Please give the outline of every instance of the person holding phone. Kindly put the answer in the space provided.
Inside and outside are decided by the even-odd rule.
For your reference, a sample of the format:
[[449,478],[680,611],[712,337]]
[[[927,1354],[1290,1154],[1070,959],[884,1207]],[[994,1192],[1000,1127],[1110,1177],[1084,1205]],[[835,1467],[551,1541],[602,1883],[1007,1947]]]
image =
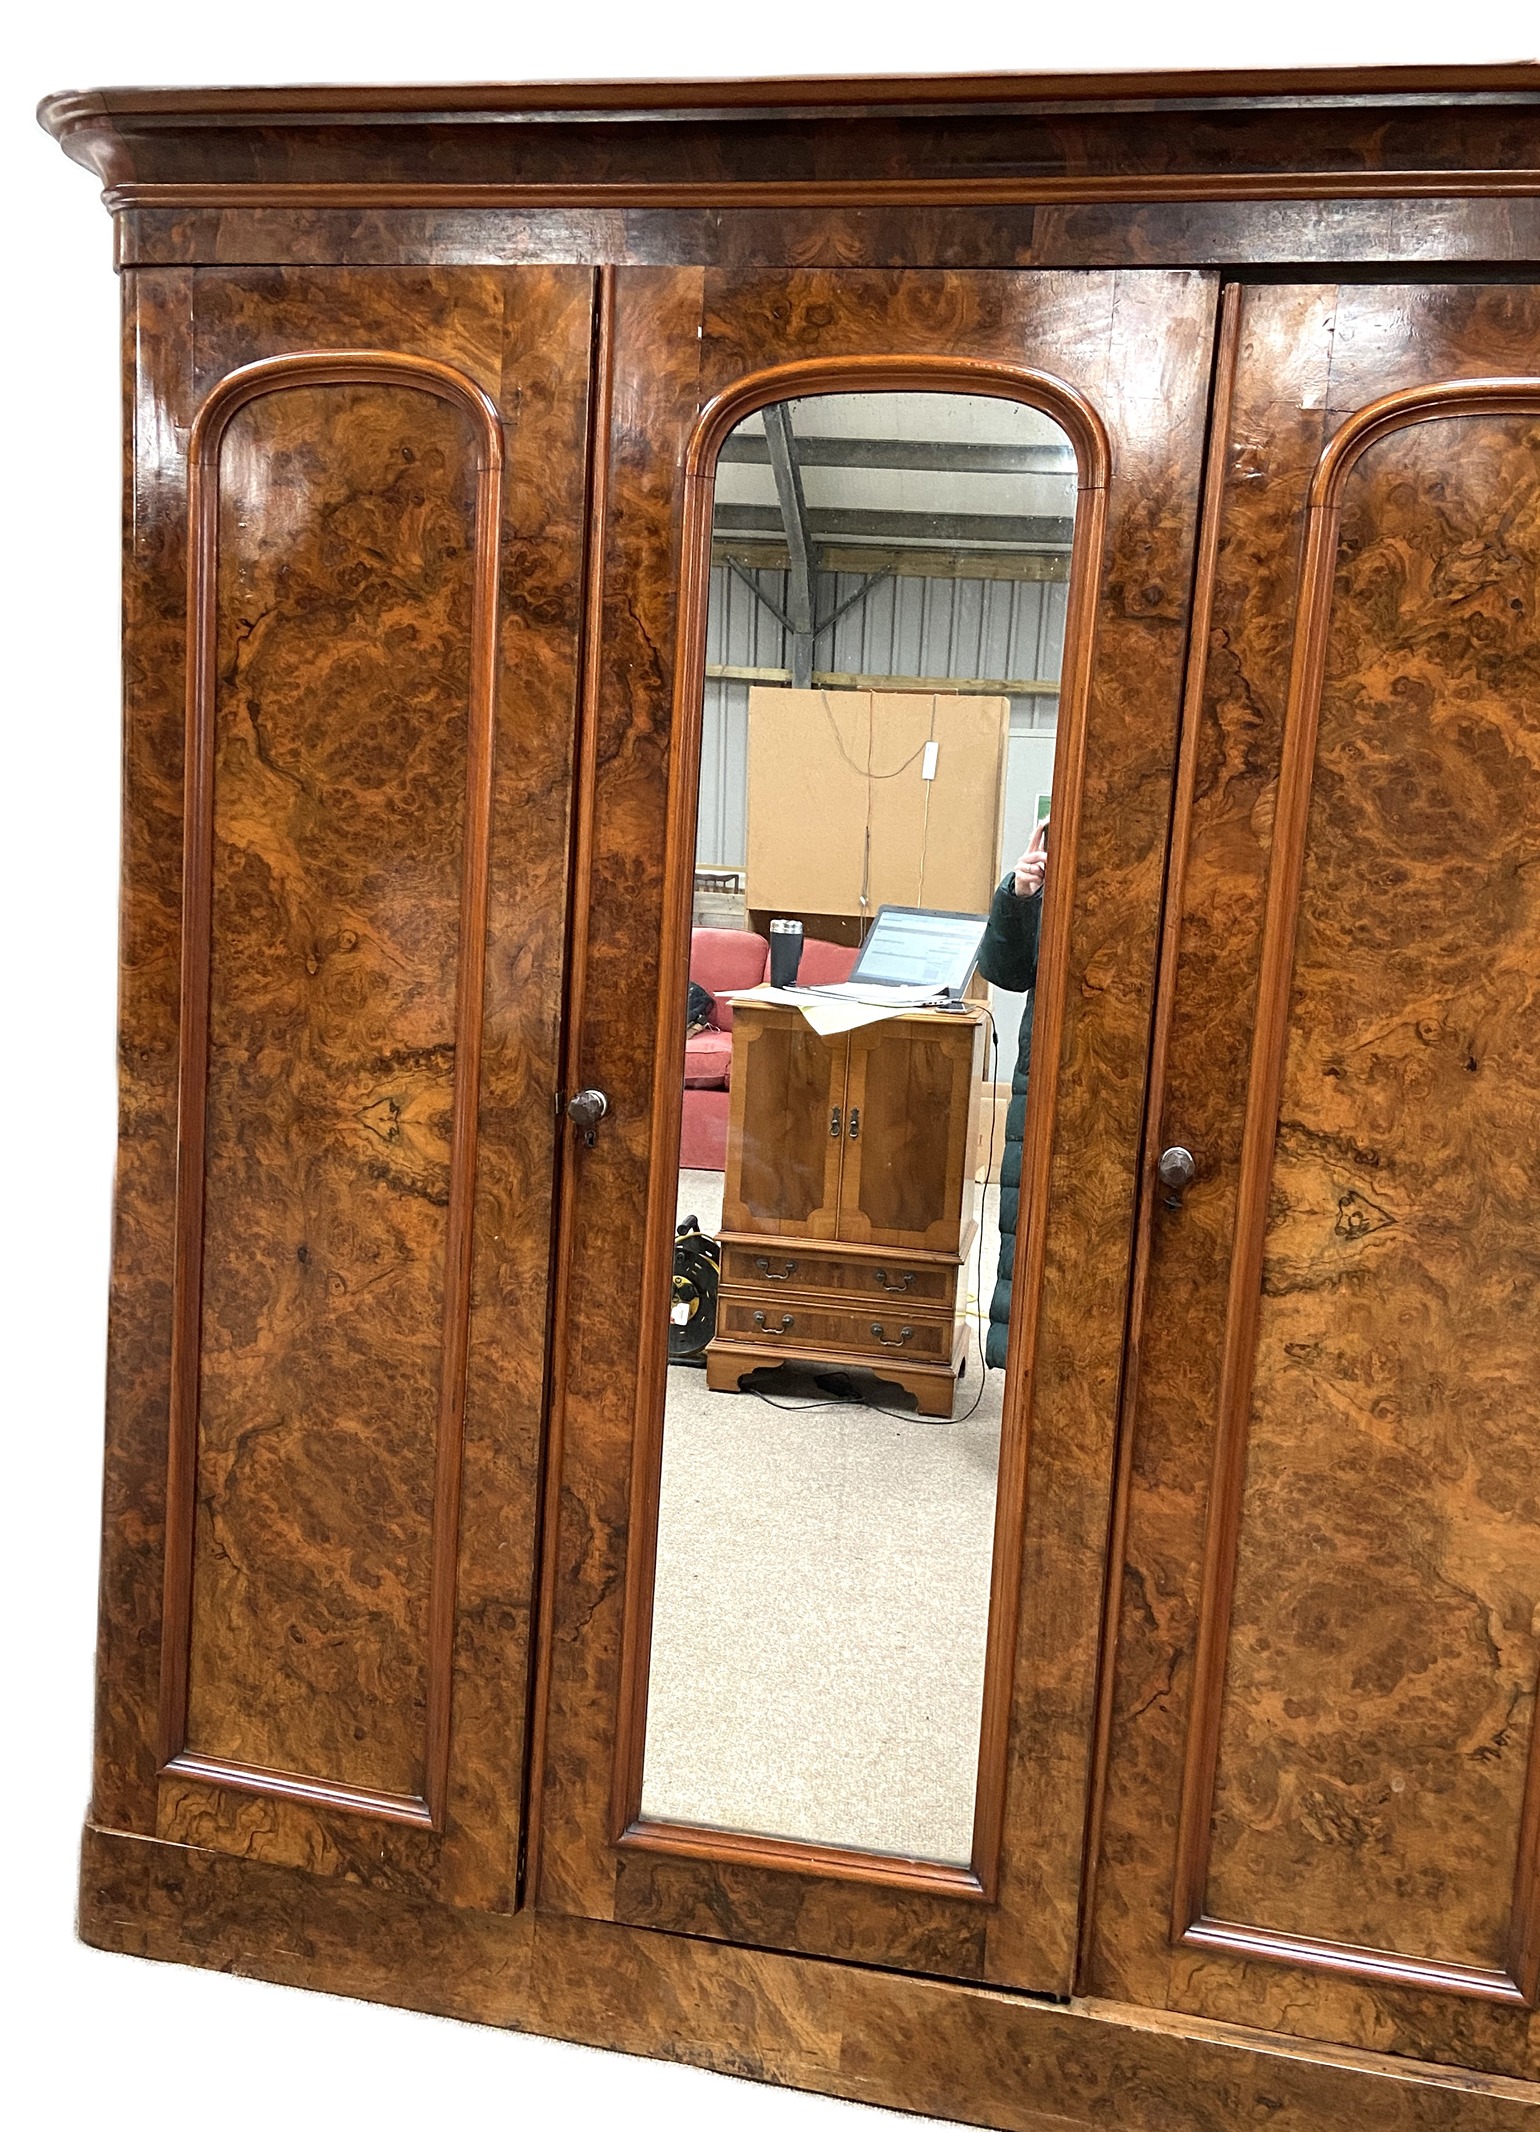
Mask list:
[[1000,1250],[996,1282],[990,1304],[984,1359],[991,1369],[1005,1366],[1018,1220],[1026,1102],[1029,1075],[1044,884],[1048,861],[1049,819],[1039,821],[1028,846],[994,894],[977,967],[988,983],[1025,994],[1000,1173],[999,1206]]

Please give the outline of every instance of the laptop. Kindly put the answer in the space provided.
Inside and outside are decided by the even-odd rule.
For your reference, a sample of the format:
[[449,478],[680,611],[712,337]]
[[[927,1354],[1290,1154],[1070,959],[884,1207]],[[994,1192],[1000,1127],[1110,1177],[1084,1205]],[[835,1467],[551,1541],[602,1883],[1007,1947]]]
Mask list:
[[983,914],[886,905],[881,907],[847,981],[803,988],[821,996],[850,999],[869,1004],[916,1004],[942,1000],[959,1001],[974,972],[988,920]]

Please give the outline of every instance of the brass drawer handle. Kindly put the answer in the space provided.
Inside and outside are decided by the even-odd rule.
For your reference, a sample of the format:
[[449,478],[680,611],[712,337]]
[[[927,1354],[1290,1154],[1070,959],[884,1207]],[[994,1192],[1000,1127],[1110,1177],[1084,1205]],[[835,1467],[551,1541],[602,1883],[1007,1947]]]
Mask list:
[[778,1274],[771,1270],[771,1261],[765,1257],[755,1257],[754,1265],[764,1278],[776,1281],[784,1281],[792,1278],[796,1270],[797,1262],[792,1260],[783,1261],[784,1271]]
[[837,1139],[841,1136],[841,1111],[838,1105],[832,1107],[829,1131],[829,1137]]
[[853,1141],[860,1139],[860,1107],[853,1107],[850,1112],[849,1117],[848,1137]]
[[754,1324],[761,1331],[770,1336],[780,1336],[793,1327],[794,1319],[790,1314],[784,1314],[779,1327],[773,1327],[767,1324],[764,1312],[756,1310],[753,1315]]
[[892,1348],[901,1346],[913,1336],[913,1326],[902,1326],[897,1340],[890,1340],[884,1337],[883,1325],[879,1322],[873,1322],[870,1329],[873,1337],[883,1346]]
[[877,1269],[873,1275],[874,1283],[886,1292],[905,1292],[911,1287],[915,1278],[915,1273],[913,1268],[903,1273],[901,1280],[896,1282],[889,1279],[887,1269]]

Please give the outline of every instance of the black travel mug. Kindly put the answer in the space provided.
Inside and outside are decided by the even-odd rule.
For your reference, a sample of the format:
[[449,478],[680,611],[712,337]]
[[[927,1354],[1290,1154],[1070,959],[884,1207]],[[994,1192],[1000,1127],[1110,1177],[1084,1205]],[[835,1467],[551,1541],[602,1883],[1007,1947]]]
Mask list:
[[799,920],[778,919],[770,921],[769,932],[770,957],[769,968],[770,983],[776,988],[795,984],[803,946],[803,926]]

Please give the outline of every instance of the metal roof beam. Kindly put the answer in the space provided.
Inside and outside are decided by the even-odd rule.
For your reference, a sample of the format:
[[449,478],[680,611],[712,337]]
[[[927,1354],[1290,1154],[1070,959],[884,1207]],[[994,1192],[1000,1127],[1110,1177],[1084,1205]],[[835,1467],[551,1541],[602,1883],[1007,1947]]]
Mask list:
[[[1011,445],[927,440],[882,439],[800,434],[795,438],[795,454],[800,465],[836,468],[1030,475],[1073,475],[1077,468],[1072,450],[1056,444]],[[725,440],[718,458],[724,463],[764,465],[772,462],[768,437],[739,431]]]
[[[881,545],[905,538],[929,546],[993,544],[1000,547],[1070,548],[1073,534],[1073,518],[985,513],[918,513],[836,508],[808,511],[803,507],[802,553],[807,556],[815,547],[834,540],[861,541]],[[718,504],[712,525],[715,535],[776,534],[783,529],[781,512],[767,505]],[[797,549],[787,537],[795,575]]]
[[[813,577],[816,566],[815,548],[802,482],[788,404],[779,401],[764,408],[763,417],[768,456],[775,479],[779,519],[784,532],[789,556],[787,618],[789,623],[788,648],[794,687],[811,687],[814,627]],[[764,516],[773,523],[777,514],[766,510]]]
[[[865,575],[884,570],[896,577],[946,580],[1065,581],[1068,575],[1069,549],[1054,547],[1032,549],[889,546],[863,545],[826,545],[820,551],[820,575]],[[745,571],[786,571],[789,559],[783,540],[718,534],[713,541],[712,566],[740,565]]]

